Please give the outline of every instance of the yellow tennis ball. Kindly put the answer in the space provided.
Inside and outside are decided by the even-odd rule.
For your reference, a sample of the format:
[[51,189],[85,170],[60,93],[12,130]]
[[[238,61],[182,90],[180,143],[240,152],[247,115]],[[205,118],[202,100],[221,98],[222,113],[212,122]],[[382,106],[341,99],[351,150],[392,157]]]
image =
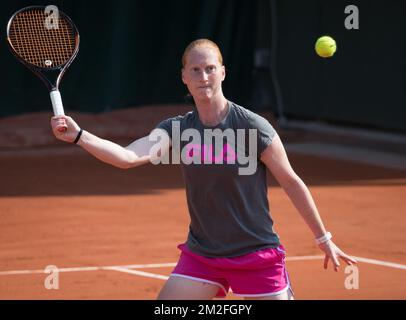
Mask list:
[[320,57],[326,58],[331,57],[333,56],[337,49],[336,43],[334,39],[329,36],[321,36],[316,42],[315,49],[317,53]]

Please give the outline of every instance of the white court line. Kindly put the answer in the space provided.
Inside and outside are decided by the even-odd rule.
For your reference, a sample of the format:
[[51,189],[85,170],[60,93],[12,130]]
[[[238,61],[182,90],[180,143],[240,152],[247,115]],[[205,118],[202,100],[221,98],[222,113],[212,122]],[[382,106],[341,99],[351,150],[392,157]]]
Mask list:
[[127,273],[146,277],[159,279],[166,280],[170,277],[158,274],[155,274],[147,272],[140,271],[127,269],[125,268],[117,267],[113,267],[108,269],[111,270]]
[[359,257],[352,257],[355,259],[360,262],[376,265],[377,265],[394,268],[405,270],[406,270],[406,265],[395,263],[383,261],[372,259],[365,258]]
[[177,263],[163,263],[159,264],[138,264],[122,266],[118,266],[121,268],[134,269],[151,268],[157,268],[168,267],[172,267],[176,266]]
[[[89,267],[62,268],[59,269],[59,272],[67,272],[90,271],[108,270],[121,271],[125,270],[134,271],[129,269],[151,268],[172,267],[176,265],[176,263],[163,263],[159,264],[137,264],[133,265],[113,266]],[[357,261],[369,264],[383,266],[397,269],[406,270],[406,265],[384,261],[353,256]],[[24,270],[4,271],[0,271],[0,276],[5,275],[11,275],[34,274],[41,274],[46,273],[43,268],[39,270]],[[320,255],[316,255],[314,256],[299,256],[287,257],[285,261],[296,261],[317,260],[322,259],[325,257]],[[137,273],[142,273],[142,271],[137,271]],[[116,270],[121,268],[122,270]]]
[[[58,268],[58,272],[71,272],[88,271],[111,270],[115,268],[131,269],[135,268],[139,269],[144,268],[151,268],[174,267],[178,263],[162,263],[160,264],[136,264],[132,265],[114,266],[89,267],[85,267],[63,268]],[[22,270],[4,271],[0,271],[0,275],[10,275],[33,274],[41,274],[45,273],[44,269],[37,270]]]
[[324,259],[324,256],[318,255],[314,256],[302,256],[286,257],[285,260],[288,261],[300,261],[311,260],[315,260]]
[[[44,269],[40,269],[38,270],[22,270],[8,271],[4,271],[0,272],[0,276],[3,275],[12,275],[31,274],[35,274],[50,273],[45,271]],[[102,270],[105,268],[103,267],[77,267],[75,268],[58,268],[59,273],[60,272],[70,272],[89,271],[95,271]]]
[[[361,262],[369,264],[383,266],[398,269],[406,270],[406,265],[395,263],[366,258],[353,256],[351,257],[353,258],[359,262]],[[296,261],[315,260],[324,259],[324,256],[318,255],[320,256],[304,256],[292,257],[288,257],[284,260],[289,261]]]

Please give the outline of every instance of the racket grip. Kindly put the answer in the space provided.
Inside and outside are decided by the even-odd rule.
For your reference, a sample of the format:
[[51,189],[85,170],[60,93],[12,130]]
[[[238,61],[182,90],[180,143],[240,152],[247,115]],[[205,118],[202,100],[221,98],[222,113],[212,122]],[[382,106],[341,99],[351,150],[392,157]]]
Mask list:
[[63,106],[60,92],[57,90],[52,90],[50,93],[51,103],[52,101],[53,111],[55,116],[65,115]]
[[[65,115],[63,106],[60,92],[57,90],[52,90],[50,93],[51,103],[52,101],[53,111],[55,116]],[[63,126],[58,129],[59,132],[66,132],[67,130],[67,126]]]

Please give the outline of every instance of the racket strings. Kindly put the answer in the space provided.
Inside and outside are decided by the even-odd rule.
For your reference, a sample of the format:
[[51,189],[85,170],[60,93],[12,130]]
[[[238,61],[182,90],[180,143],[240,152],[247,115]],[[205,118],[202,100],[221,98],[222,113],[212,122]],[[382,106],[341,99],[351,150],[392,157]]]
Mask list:
[[44,12],[40,10],[31,10],[22,12],[15,17],[10,25],[9,34],[9,39],[15,52],[26,61],[41,68],[51,68],[63,65],[71,58],[74,53],[76,46],[76,36],[73,26],[60,15],[58,21],[45,20],[48,18]]

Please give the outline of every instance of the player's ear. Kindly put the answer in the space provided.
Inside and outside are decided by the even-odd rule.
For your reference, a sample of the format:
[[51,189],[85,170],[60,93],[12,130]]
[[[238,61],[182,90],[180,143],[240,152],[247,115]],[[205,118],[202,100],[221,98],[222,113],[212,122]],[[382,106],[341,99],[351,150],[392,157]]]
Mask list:
[[226,70],[224,64],[221,68],[222,76],[222,81],[224,81],[226,76]]
[[185,76],[184,75],[185,70],[183,67],[181,70],[181,75],[182,81],[185,85],[186,84],[185,80]]

